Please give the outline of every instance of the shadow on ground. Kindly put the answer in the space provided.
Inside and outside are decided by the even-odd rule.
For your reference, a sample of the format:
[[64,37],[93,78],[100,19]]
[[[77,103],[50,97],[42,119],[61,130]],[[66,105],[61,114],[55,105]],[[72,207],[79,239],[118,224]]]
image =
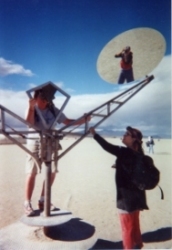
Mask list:
[[105,250],[112,249],[116,249],[120,250],[118,249],[123,249],[122,245],[122,241],[116,242],[109,241],[101,239],[98,239],[94,246],[88,250],[101,249],[107,249]]
[[95,232],[95,227],[89,224],[81,219],[77,218],[75,218],[63,224],[49,228],[47,233],[46,236],[54,240],[67,241],[79,241],[87,239],[93,236]]
[[162,228],[155,231],[150,232],[146,233],[145,232],[142,236],[143,242],[147,243],[152,242],[158,242],[170,240],[172,239],[172,228],[170,227],[165,227],[167,228]]
[[[165,227],[167,228],[162,228],[155,231],[150,232],[142,234],[142,236],[143,242],[148,243],[154,242],[158,242],[167,241],[172,239],[172,228],[170,227]],[[123,249],[121,241],[117,242],[114,242],[101,239],[98,239],[94,246],[88,250],[101,249],[107,250],[110,249]]]

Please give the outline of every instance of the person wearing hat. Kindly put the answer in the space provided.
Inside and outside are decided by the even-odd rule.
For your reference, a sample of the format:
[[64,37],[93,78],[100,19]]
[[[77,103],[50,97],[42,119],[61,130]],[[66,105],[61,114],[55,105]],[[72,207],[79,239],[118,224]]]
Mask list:
[[[139,219],[139,215],[140,211],[148,208],[146,201],[146,196],[145,191],[140,189],[134,185],[130,177],[130,170],[133,166],[132,163],[135,152],[142,154],[144,154],[142,147],[142,134],[137,128],[127,127],[124,135],[123,136],[122,141],[125,146],[120,146],[114,145],[108,142],[98,134],[92,126],[89,130],[93,137],[100,145],[104,150],[116,156],[116,172],[115,176],[117,195],[116,199],[117,203],[117,207],[119,214],[120,222],[122,231],[122,235],[123,245],[124,249],[141,249],[143,246],[141,235]],[[130,168],[128,164],[132,165]]]
[[[55,107],[54,103],[52,101],[54,98],[54,93],[55,91],[50,85],[47,89],[47,86],[42,89],[36,90],[33,98],[29,100],[29,105],[28,109],[26,113],[26,121],[35,126],[39,129],[44,129],[44,125],[37,112],[39,111],[48,125],[52,125],[60,111],[59,109]],[[35,212],[32,207],[31,200],[35,185],[36,175],[41,169],[42,161],[41,163],[40,151],[41,147],[39,135],[30,133],[29,136],[31,137],[36,136],[33,138],[28,138],[27,142],[27,146],[30,151],[34,154],[40,164],[36,164],[34,160],[31,155],[27,154],[26,165],[26,171],[25,192],[24,211],[27,216],[34,216]],[[57,166],[57,159],[55,159],[55,151],[53,151],[52,159],[53,159],[52,163],[51,184],[52,185],[55,179],[56,175],[58,171]],[[58,124],[62,123],[66,125],[71,124],[69,123],[76,121],[68,118],[62,112],[58,120]],[[38,202],[38,207],[42,212],[44,209],[44,181],[41,192],[40,199]],[[72,125],[79,125],[83,124],[91,119],[90,116],[86,116],[81,119]],[[55,205],[51,204],[51,210],[55,210]],[[31,127],[29,130],[33,130]]]
[[133,52],[132,54],[130,46],[126,46],[120,53],[116,54],[115,53],[115,58],[121,58],[120,64],[121,68],[121,71],[119,76],[118,81],[119,84],[123,84],[126,80],[128,83],[134,81],[133,70],[132,66],[133,62]]

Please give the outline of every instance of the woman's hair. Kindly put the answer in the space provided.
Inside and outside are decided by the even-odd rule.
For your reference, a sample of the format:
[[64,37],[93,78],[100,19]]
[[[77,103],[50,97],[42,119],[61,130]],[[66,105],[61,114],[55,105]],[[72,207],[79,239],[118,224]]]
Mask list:
[[40,90],[36,90],[34,93],[33,98],[36,99],[41,93],[41,91]]
[[133,148],[137,150],[137,152],[142,153],[140,154],[144,154],[144,151],[142,145],[142,141],[134,140],[133,143]]
[[140,130],[137,129],[130,126],[129,126],[125,129],[128,131],[129,131],[133,139],[134,139],[133,144],[133,146],[132,144],[134,150],[136,150],[140,153],[144,154],[144,151],[142,147],[142,140],[143,136]]

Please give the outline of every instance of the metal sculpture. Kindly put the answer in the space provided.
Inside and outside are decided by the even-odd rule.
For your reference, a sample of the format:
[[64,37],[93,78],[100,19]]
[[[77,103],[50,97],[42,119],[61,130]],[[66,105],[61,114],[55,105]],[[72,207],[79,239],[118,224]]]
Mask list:
[[[7,137],[11,141],[33,157],[37,165],[39,165],[39,163],[31,151],[28,150],[26,146],[19,142],[13,135],[19,135],[26,139],[29,133],[39,133],[40,139],[42,143],[41,150],[45,150],[43,149],[46,148],[46,159],[42,159],[45,163],[46,168],[45,177],[45,199],[44,216],[40,216],[39,218],[29,217],[24,217],[23,222],[29,225],[36,226],[43,226],[45,234],[47,233],[49,227],[54,226],[56,222],[57,225],[65,222],[71,218],[70,213],[66,211],[61,212],[64,214],[70,215],[63,220],[55,219],[55,215],[59,215],[59,211],[55,214],[50,211],[51,197],[51,187],[50,183],[51,167],[52,144],[54,143],[56,148],[56,152],[58,151],[58,147],[59,141],[69,134],[77,135],[79,138],[71,145],[58,156],[57,154],[56,157],[60,159],[83,139],[88,135],[88,122],[86,122],[82,133],[75,133],[73,132],[76,127],[73,121],[70,125],[64,126],[58,130],[53,128],[56,121],[57,122],[60,115],[69,100],[70,96],[50,81],[35,88],[30,89],[26,92],[29,98],[33,98],[32,93],[38,89],[42,88],[46,88],[46,91],[53,90],[48,94],[53,95],[57,91],[61,94],[65,96],[65,100],[60,110],[60,114],[56,118],[54,123],[48,126],[39,112],[38,113],[44,124],[44,129],[41,130],[29,123],[19,116],[6,108],[0,104],[0,112],[1,118],[0,125],[0,133]],[[95,127],[99,126],[103,122],[109,117],[113,114],[137,93],[154,79],[153,74],[143,80],[124,91],[120,94],[94,109],[87,113],[84,117],[90,116],[94,117],[98,117],[100,120],[93,126]],[[7,117],[10,116],[16,119],[21,122],[25,126],[29,126],[35,131],[21,130],[17,130],[13,128],[7,124]],[[73,130],[69,131],[68,130],[70,126],[74,126]],[[83,117],[79,117],[77,121],[81,119]],[[102,115],[102,109],[104,113]],[[42,142],[47,142],[45,144]],[[43,154],[41,152],[41,157]]]

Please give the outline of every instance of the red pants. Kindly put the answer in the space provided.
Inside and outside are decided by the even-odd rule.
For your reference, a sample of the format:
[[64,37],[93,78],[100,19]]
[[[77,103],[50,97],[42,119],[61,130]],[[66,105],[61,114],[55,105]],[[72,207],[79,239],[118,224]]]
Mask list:
[[121,213],[119,214],[121,226],[122,231],[122,235],[123,245],[124,249],[133,249],[137,246],[140,250],[141,249],[143,245],[141,236],[139,220],[139,210],[138,210],[131,213]]

